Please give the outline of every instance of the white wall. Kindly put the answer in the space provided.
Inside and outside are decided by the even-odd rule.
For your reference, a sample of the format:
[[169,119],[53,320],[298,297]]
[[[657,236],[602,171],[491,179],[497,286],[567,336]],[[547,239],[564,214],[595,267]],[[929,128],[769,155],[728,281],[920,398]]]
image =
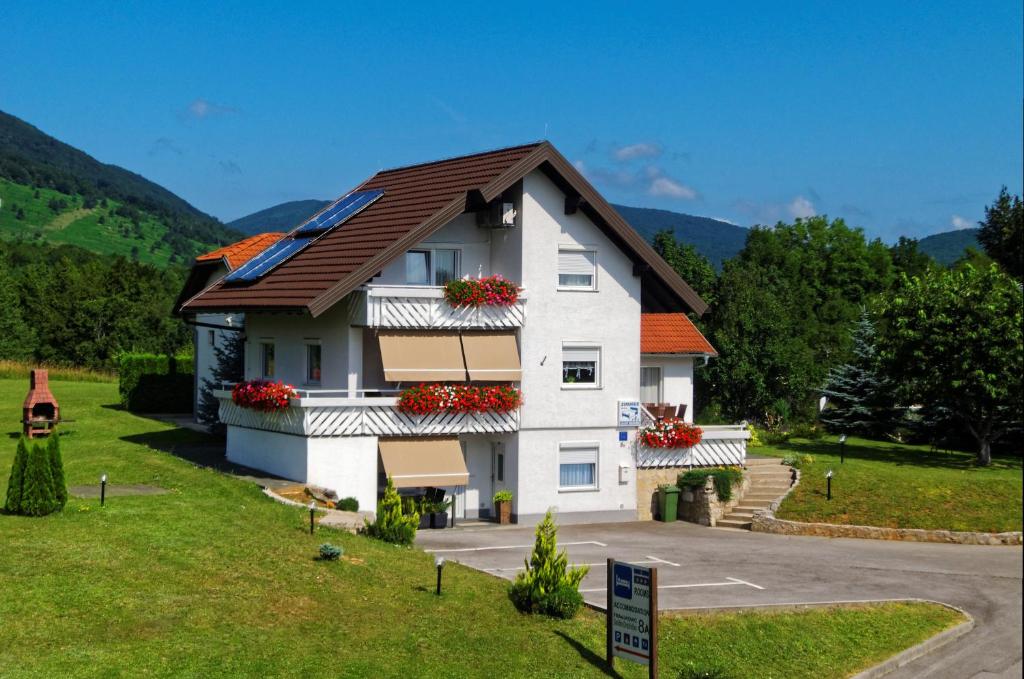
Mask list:
[[[474,214],[462,214],[410,250],[453,247],[462,250],[462,259],[461,274],[473,277],[491,275],[491,252],[490,229],[477,228]],[[372,283],[388,285],[406,285],[405,262],[404,257],[399,257],[383,269],[379,277],[373,279]]]
[[677,356],[643,355],[641,361],[642,367],[660,367],[662,374],[662,402],[676,405],[683,404],[687,405],[685,420],[689,422],[693,421],[694,400],[693,391],[694,360],[692,356]]

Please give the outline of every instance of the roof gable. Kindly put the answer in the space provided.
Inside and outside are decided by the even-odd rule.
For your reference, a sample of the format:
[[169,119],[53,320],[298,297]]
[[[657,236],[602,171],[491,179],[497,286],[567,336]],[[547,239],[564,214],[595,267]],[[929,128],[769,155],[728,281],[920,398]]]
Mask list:
[[697,354],[717,356],[716,350],[684,313],[642,313],[641,318],[641,354]]
[[662,310],[689,308],[701,315],[708,306],[611,207],[590,184],[549,142],[541,142],[455,158],[381,171],[358,186],[355,190],[384,189],[384,195],[369,207],[254,283],[243,285],[219,283],[188,300],[181,309],[186,312],[209,310],[304,310],[317,317],[390,263],[463,212],[481,207],[531,171],[540,168],[567,194],[566,211],[581,209],[634,259],[634,271],[643,278],[644,307]]

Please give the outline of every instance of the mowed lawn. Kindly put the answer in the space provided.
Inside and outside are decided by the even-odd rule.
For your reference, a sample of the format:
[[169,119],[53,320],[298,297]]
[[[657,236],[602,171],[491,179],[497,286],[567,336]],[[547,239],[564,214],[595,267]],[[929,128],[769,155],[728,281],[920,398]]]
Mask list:
[[[782,504],[777,514],[780,518],[798,521],[905,528],[942,529],[991,532],[1020,531],[1022,527],[1024,477],[1020,458],[995,458],[990,467],[976,467],[973,453],[933,451],[927,447],[851,438],[846,441],[845,463],[840,463],[840,447],[834,436],[815,441],[796,439],[785,444],[752,449],[755,454],[784,457],[795,452],[813,455],[814,462],[801,468],[801,483]],[[826,475],[831,468],[833,500],[827,500]]]
[[[0,515],[0,673],[5,677],[213,676],[358,677],[602,677],[604,619],[590,610],[571,622],[520,615],[507,600],[504,581],[455,565],[445,567],[443,597],[435,596],[432,556],[415,549],[400,548],[324,529],[309,537],[305,512],[268,501],[254,485],[193,465],[167,451],[203,441],[203,437],[117,410],[115,384],[53,381],[51,386],[67,419],[62,445],[69,484],[95,484],[104,472],[114,484],[146,483],[172,490],[167,495],[110,498],[102,510],[97,500],[72,499],[62,513],[39,519]],[[888,604],[847,609],[767,614],[731,614],[663,619],[661,633],[662,676],[675,677],[686,664],[723,666],[734,677],[845,677],[960,621],[959,614],[942,607],[923,604]],[[4,492],[16,441],[15,429],[28,380],[0,380],[0,416],[7,424],[0,448],[0,498]],[[345,560],[331,563],[314,560],[319,543],[329,540],[346,548]],[[618,663],[623,677],[647,676],[642,667]]]

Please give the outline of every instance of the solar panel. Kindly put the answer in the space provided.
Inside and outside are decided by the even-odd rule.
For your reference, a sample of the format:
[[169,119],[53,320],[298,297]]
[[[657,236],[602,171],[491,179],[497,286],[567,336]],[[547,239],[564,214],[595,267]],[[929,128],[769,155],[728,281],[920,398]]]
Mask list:
[[376,190],[357,191],[346,195],[304,223],[289,235],[226,276],[224,280],[230,282],[250,282],[258,279],[280,264],[303,250],[328,231],[340,225],[373,203],[384,194],[384,190]]
[[384,190],[374,189],[375,190],[355,191],[341,198],[301,225],[294,233],[303,235],[317,233],[331,229],[341,224],[377,200],[384,194]]

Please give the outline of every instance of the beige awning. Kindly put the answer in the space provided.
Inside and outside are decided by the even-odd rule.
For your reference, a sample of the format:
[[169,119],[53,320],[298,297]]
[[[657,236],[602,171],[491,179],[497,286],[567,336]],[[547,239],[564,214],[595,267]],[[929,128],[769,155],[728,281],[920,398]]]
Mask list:
[[475,332],[462,334],[462,346],[470,381],[521,381],[522,373],[515,332]]
[[427,381],[466,381],[466,373],[458,333],[432,332],[380,332],[379,339],[382,360],[386,381],[420,382]]
[[386,475],[391,477],[396,488],[431,486],[429,487],[447,487],[468,484],[468,473],[459,441],[455,438],[424,438],[380,439],[378,444],[381,459]]

